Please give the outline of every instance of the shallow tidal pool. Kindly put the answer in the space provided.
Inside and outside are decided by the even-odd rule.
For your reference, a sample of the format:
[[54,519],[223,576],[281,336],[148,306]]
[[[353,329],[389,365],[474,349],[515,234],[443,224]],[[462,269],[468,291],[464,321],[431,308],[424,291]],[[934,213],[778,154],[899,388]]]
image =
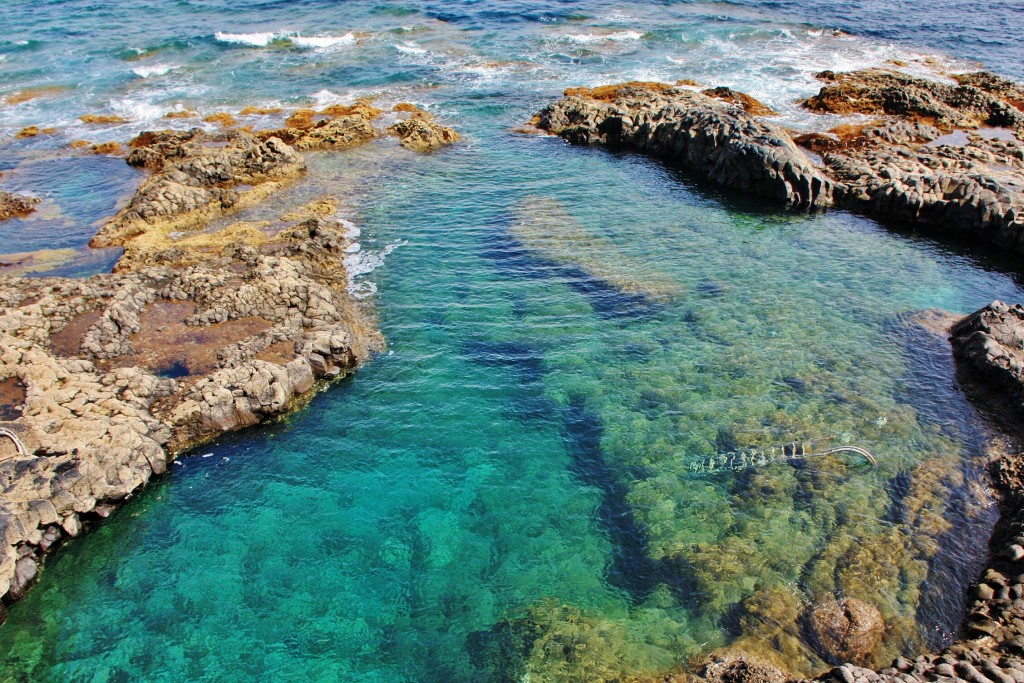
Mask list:
[[[422,103],[460,131],[464,141],[435,155],[414,155],[385,140],[343,153],[309,155],[309,178],[281,194],[284,205],[331,193],[343,198],[342,216],[361,228],[362,288],[388,342],[387,350],[283,422],[231,436],[188,456],[104,521],[48,557],[41,580],[0,629],[0,681],[586,681],[651,676],[732,643],[809,674],[829,666],[805,641],[803,614],[827,595],[854,597],[877,607],[887,626],[875,663],[951,641],[962,615],[964,590],[980,570],[995,512],[984,491],[984,435],[980,420],[957,389],[946,341],[917,323],[929,308],[963,315],[995,299],[1024,300],[1016,264],[941,240],[890,230],[847,212],[800,213],[712,189],[657,161],[511,132],[567,85],[692,77],[749,91],[805,126],[792,101],[814,89],[813,70],[874,65],[913,52],[718,3],[561,5],[538,19],[518,4],[448,13],[429,2],[402,8],[355,2],[345,17],[323,3],[300,3],[284,21],[214,3],[192,3],[172,22],[169,3],[143,2],[162,18],[117,38],[101,28],[45,78],[95,77],[23,109],[0,109],[0,127],[62,121],[74,138],[83,107],[109,108],[136,117],[121,130],[89,131],[99,141],[153,126],[172,107],[239,109],[248,104],[319,105],[364,94]],[[139,177],[94,159],[59,173],[38,159],[46,141],[28,141],[3,153],[4,182],[26,187],[55,173],[78,179],[41,188],[53,210],[20,247],[15,238],[31,221],[3,225],[10,252],[49,244],[78,250]],[[799,459],[736,471],[705,471],[714,456],[807,441],[867,448],[877,468],[852,455]],[[0,84],[8,89],[43,77],[44,47],[0,43]],[[359,25],[369,36],[303,45],[297,33],[341,35]],[[56,15],[41,23],[40,45],[62,45]],[[82,275],[109,267],[109,260],[76,260],[65,272]],[[74,4],[73,21],[107,21],[92,9]],[[288,27],[293,37],[258,38]],[[111,8],[117,18],[141,9]]]

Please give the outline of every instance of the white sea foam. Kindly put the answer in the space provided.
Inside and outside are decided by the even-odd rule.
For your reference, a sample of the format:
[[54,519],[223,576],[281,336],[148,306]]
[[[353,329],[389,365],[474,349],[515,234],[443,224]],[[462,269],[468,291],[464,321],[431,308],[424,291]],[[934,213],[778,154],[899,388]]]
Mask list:
[[559,35],[559,39],[568,42],[580,44],[590,44],[606,42],[627,42],[636,41],[642,39],[645,35],[642,31],[624,30],[608,33],[568,34]]
[[356,100],[369,94],[369,91],[350,90],[343,93],[337,93],[327,89],[323,89],[312,94],[313,104],[313,108],[319,109],[337,104],[349,104]]
[[288,38],[294,45],[304,48],[311,48],[319,50],[325,50],[342,46],[355,44],[356,38],[354,34],[350,32],[342,36],[305,36],[295,35]]
[[342,260],[349,277],[348,293],[354,298],[361,299],[373,295],[377,290],[376,284],[370,281],[361,280],[357,282],[356,279],[371,273],[383,264],[387,256],[400,246],[404,246],[407,242],[403,240],[389,244],[379,251],[362,251],[357,241],[346,250],[347,254]]
[[109,105],[111,110],[116,114],[132,122],[143,122],[156,120],[162,118],[166,108],[157,106],[148,101],[125,98],[110,100]]
[[426,54],[427,50],[418,46],[413,42],[404,42],[394,46],[398,51],[405,54],[418,55]]
[[182,65],[156,64],[139,66],[134,68],[131,71],[142,78],[148,78],[154,76],[161,76],[166,74],[173,70],[182,68]]
[[291,31],[273,32],[235,33],[217,32],[213,35],[218,42],[256,47],[266,47],[275,42],[288,42],[297,47],[319,51],[325,51],[355,44],[357,39],[354,34],[350,32],[340,36],[319,35],[315,36],[304,36],[297,32]]
[[256,47],[265,47],[275,40],[280,39],[282,34],[271,32],[245,33],[235,34],[236,33],[216,32],[214,36],[217,41],[234,44],[246,45]]

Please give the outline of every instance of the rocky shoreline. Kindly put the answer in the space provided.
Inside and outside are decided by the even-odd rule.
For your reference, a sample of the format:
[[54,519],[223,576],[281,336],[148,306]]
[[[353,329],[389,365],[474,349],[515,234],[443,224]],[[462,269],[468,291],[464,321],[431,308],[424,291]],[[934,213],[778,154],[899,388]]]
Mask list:
[[690,86],[635,82],[597,88],[575,88],[537,114],[530,124],[577,144],[598,144],[641,151],[696,172],[721,186],[773,198],[798,208],[843,207],[897,224],[958,235],[974,241],[1024,253],[1024,108],[1021,86],[986,72],[959,75],[955,86],[877,69],[841,74],[823,72],[817,76],[828,84],[817,95],[801,103],[810,111],[837,115],[860,114],[864,123],[841,125],[823,133],[797,134],[763,118],[768,108],[740,92],[723,99],[720,88],[698,92]]
[[[113,272],[83,279],[0,277],[0,477],[4,493],[0,505],[0,595],[5,603],[21,598],[37,579],[44,555],[64,538],[78,535],[89,518],[106,517],[152,477],[163,473],[175,457],[222,434],[279,416],[301,405],[321,384],[349,374],[384,345],[369,310],[350,295],[345,257],[357,244],[335,215],[337,201],[320,198],[267,224],[237,222],[210,230],[211,221],[264,201],[307,170],[300,150],[340,150],[389,134],[411,150],[425,153],[458,140],[457,134],[411,104],[402,107],[407,117],[380,133],[371,122],[382,113],[365,102],[324,112],[300,111],[280,129],[253,132],[241,129],[146,132],[131,140],[127,163],[151,171],[127,205],[95,234],[91,245],[125,249]],[[0,197],[17,208],[22,198]]]

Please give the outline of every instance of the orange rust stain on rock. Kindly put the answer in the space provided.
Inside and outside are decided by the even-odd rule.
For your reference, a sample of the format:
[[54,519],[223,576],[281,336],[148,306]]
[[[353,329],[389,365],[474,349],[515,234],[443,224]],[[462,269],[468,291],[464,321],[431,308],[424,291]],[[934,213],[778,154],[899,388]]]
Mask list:
[[281,341],[273,344],[266,349],[255,356],[256,359],[265,361],[281,365],[285,365],[295,358],[295,342],[291,341]]
[[353,115],[357,115],[370,120],[374,119],[382,113],[381,109],[374,107],[367,99],[361,99],[350,105],[346,105],[338,104],[332,105],[322,110],[321,114],[333,117],[337,117]]
[[725,101],[744,109],[746,112],[756,116],[768,116],[775,115],[779,112],[777,112],[755,98],[745,93],[737,91],[727,87],[720,87],[707,89],[702,91],[704,95]]
[[287,127],[305,130],[313,127],[314,123],[313,117],[317,114],[313,109],[300,109],[287,118],[285,124]]
[[204,122],[211,123],[216,123],[222,127],[228,128],[237,125],[237,120],[229,112],[219,112],[207,116],[202,119]]
[[10,105],[18,104],[33,100],[42,97],[59,93],[70,89],[64,86],[42,86],[38,87],[31,87],[12,94],[5,98],[5,102]]
[[116,115],[102,115],[88,114],[79,117],[79,120],[87,124],[113,124],[126,123],[128,120]]
[[91,151],[95,154],[116,155],[123,151],[122,146],[117,142],[107,142],[91,145]]
[[258,107],[250,105],[240,111],[240,115],[246,116],[253,115],[270,115],[282,113],[284,109],[277,107]]
[[675,86],[666,83],[638,81],[631,81],[619,84],[600,86],[594,88],[580,87],[566,89],[563,94],[567,97],[572,96],[583,97],[603,101],[612,101],[624,94],[627,90],[636,89],[657,92],[671,92]]

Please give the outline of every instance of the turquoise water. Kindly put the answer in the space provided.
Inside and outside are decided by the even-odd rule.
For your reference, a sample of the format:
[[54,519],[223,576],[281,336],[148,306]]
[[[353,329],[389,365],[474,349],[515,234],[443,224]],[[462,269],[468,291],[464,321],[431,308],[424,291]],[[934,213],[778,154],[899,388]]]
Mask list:
[[[568,84],[689,77],[743,88],[780,109],[791,126],[813,125],[791,102],[814,89],[812,71],[914,59],[919,47],[844,36],[774,16],[766,9],[717,4],[558,4],[533,13],[523,4],[391,5],[306,3],[233,8],[221,3],[149,3],[114,9],[80,3],[46,5],[33,18],[0,8],[15,33],[0,48],[2,93],[51,82],[71,89],[0,110],[5,131],[31,124],[57,126],[58,134],[5,145],[3,182],[25,186],[67,139],[120,140],[177,106],[209,112],[255,104],[303,105],[368,94],[423,103],[465,135],[462,143],[435,155],[415,156],[384,140],[347,153],[311,155],[309,178],[279,198],[284,206],[328,191],[345,197],[343,214],[361,225],[363,252],[386,257],[366,276],[389,349],[286,421],[230,437],[183,460],[112,516],[49,557],[41,580],[0,629],[1,680],[150,681],[344,680],[349,681],[606,680],[667,670],[734,640],[807,671],[825,666],[800,641],[797,620],[806,604],[834,592],[878,605],[889,627],[883,657],[948,641],[959,620],[961,591],[976,571],[992,513],[971,485],[981,463],[978,419],[955,389],[945,344],[907,326],[908,314],[933,307],[963,314],[995,298],[1021,300],[1020,274],[992,255],[889,230],[846,213],[799,214],[710,189],[657,162],[510,132]],[[64,174],[92,194],[40,181],[39,190],[69,223],[10,222],[6,238],[30,227],[79,248],[138,178],[112,169],[120,161],[81,157]],[[835,459],[708,476],[690,474],[693,458],[834,433],[877,454],[879,468]],[[127,116],[132,123],[87,130],[73,118],[99,107]],[[176,67],[144,78],[131,71],[147,64]],[[338,39],[302,45],[296,35]],[[135,47],[156,54],[131,61]]]

